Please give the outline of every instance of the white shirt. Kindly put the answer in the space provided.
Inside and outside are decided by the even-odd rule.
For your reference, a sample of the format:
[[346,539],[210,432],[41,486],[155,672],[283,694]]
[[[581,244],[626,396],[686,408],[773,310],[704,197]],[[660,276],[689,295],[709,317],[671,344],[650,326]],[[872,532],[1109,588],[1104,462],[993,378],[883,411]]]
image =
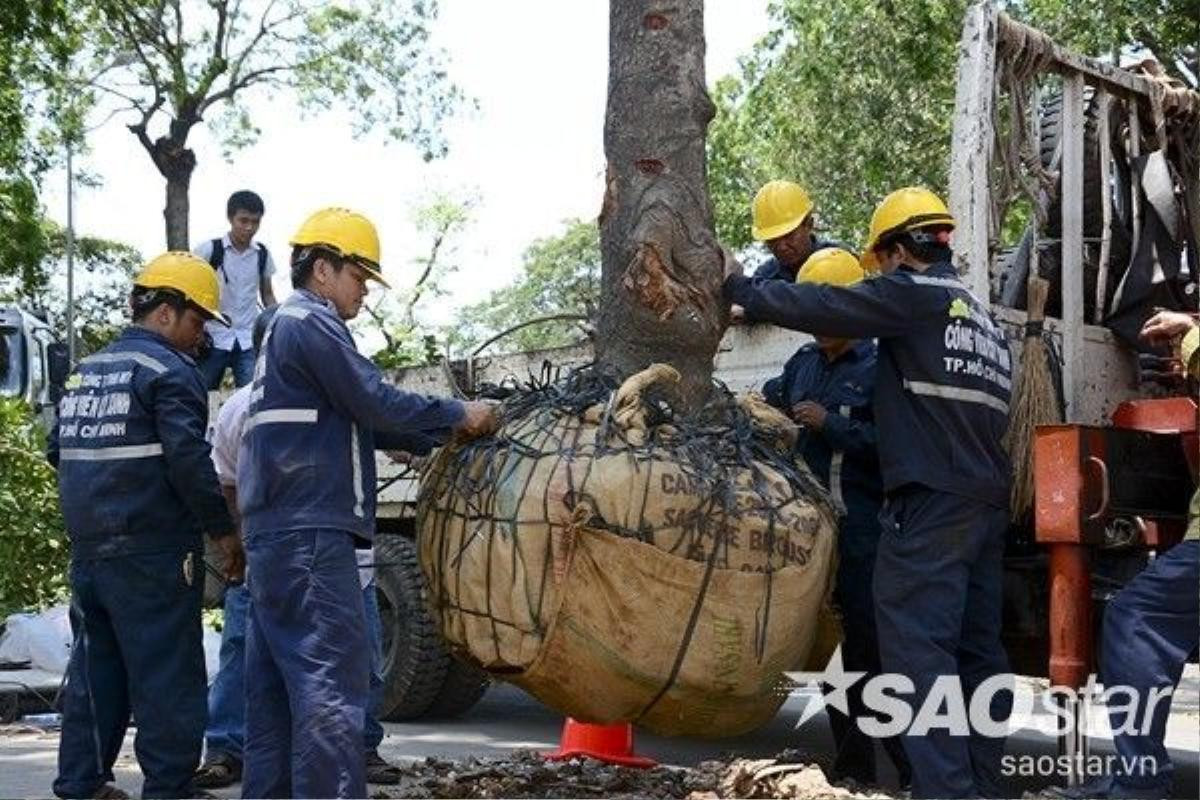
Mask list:
[[[212,447],[211,456],[219,482],[223,485],[236,487],[237,470],[239,450],[249,409],[252,384],[247,384],[234,392],[220,408],[212,433]],[[356,549],[356,562],[359,566],[359,578],[361,587],[365,589],[374,577],[374,553],[371,548]]]
[[249,409],[252,384],[247,384],[233,393],[220,408],[212,435],[212,450],[211,455],[219,482],[226,486],[236,486],[238,454],[243,432]]
[[[230,318],[232,325],[228,328],[212,321],[206,323],[206,329],[212,338],[214,347],[228,351],[233,349],[235,342],[243,350],[252,350],[252,335],[254,323],[260,310],[259,296],[260,278],[258,267],[259,249],[257,242],[252,241],[249,247],[239,252],[232,246],[228,233],[221,240],[225,249],[222,266],[218,273],[218,282],[220,294],[220,309]],[[213,241],[209,239],[196,246],[193,253],[207,262],[211,259]],[[276,270],[269,251],[262,276],[268,279]]]

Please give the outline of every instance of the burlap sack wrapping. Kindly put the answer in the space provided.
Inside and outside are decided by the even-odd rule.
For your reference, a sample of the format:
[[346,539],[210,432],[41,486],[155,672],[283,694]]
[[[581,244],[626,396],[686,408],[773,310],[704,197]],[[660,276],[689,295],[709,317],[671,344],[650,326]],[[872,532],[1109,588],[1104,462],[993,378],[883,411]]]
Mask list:
[[[428,468],[418,503],[419,548],[435,614],[451,646],[494,674],[519,685],[550,706],[582,721],[631,721],[666,735],[729,736],[752,730],[770,719],[788,694],[784,672],[806,665],[832,578],[836,526],[815,484],[798,487],[787,456],[737,464],[734,432],[688,439],[671,426],[653,427],[628,395],[652,383],[630,379],[607,406],[594,406],[579,414],[548,405],[509,422],[490,447],[445,447]],[[762,431],[757,412],[743,406],[742,419]]]

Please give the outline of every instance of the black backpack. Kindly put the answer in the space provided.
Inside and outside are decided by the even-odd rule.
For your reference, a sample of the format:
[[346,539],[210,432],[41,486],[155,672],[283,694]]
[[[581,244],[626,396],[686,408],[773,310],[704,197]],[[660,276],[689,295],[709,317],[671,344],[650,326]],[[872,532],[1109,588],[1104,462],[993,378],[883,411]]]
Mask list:
[[[223,276],[225,282],[228,283],[228,275],[223,271],[224,255],[224,242],[222,237],[211,240],[211,251],[208,261],[213,268]],[[256,242],[255,246],[258,251],[258,271],[260,283],[266,277],[265,273],[268,255],[268,251],[263,244]]]

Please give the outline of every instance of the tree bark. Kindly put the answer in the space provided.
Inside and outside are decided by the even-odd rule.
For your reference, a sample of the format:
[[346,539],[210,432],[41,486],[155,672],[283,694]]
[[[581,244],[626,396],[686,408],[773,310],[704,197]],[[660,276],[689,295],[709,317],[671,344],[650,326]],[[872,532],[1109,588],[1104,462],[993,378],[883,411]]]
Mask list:
[[197,163],[194,152],[186,146],[187,135],[194,123],[171,121],[171,136],[164,136],[152,141],[146,131],[146,119],[142,123],[128,126],[130,131],[136,136],[161,174],[166,180],[166,203],[163,209],[167,250],[190,250],[189,226],[190,204],[189,198],[190,180]]
[[706,90],[704,68],[703,0],[610,0],[610,64],[605,139],[607,185],[600,220],[602,255],[601,306],[598,319],[597,360],[625,377],[655,362],[670,363],[683,375],[680,397],[685,409],[698,407],[710,393],[714,354],[728,322],[728,309],[721,296],[722,255],[713,230],[713,215],[707,187],[705,135],[715,110]]
[[189,226],[190,204],[189,196],[191,169],[187,172],[167,177],[166,190],[166,203],[164,213],[167,248],[171,250],[190,250]]

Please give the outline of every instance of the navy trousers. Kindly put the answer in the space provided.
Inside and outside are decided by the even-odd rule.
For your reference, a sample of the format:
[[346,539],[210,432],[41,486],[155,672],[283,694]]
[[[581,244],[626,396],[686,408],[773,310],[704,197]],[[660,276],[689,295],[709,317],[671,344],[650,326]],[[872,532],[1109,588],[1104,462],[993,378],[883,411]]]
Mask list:
[[[880,534],[877,520],[871,525],[854,523],[845,517],[839,529],[839,556],[834,598],[842,614],[843,640],[841,645],[844,670],[868,673],[847,691],[849,717],[831,707],[827,711],[835,745],[834,775],[873,784],[878,780],[873,740],[860,730],[855,721],[869,714],[863,699],[863,683],[881,672],[881,666],[873,596],[873,578]],[[903,787],[910,783],[911,771],[899,737],[887,737],[880,742],[896,768],[899,783]]]
[[102,784],[113,780],[112,768],[128,728],[131,712],[136,719],[135,753],[144,776],[143,798],[176,798],[193,796],[190,783],[199,762],[206,718],[206,676],[202,643],[201,610],[203,579],[202,546],[198,539],[193,551],[72,560],[69,576],[72,595],[70,614],[74,640],[62,702],[63,717],[59,753],[59,771],[52,790],[60,797],[91,797]]
[[246,643],[246,708],[243,798],[301,798],[366,797],[364,727],[369,695],[370,654],[362,592],[359,585],[353,535],[345,531],[310,529],[251,533],[245,537],[251,602]]
[[[1008,511],[963,497],[916,486],[889,497],[881,514],[883,526],[874,578],[877,623],[883,671],[908,676],[916,689],[911,699],[914,718],[939,676],[957,676],[968,708],[975,689],[989,676],[1008,673],[1007,657],[1001,643],[1002,605],[1002,559]],[[1000,770],[1005,740],[973,732],[968,736],[953,736],[949,730],[936,727],[920,736],[904,735],[903,744],[912,768],[912,797],[921,798],[1001,797]],[[1012,699],[1010,691],[995,692],[990,705],[992,720],[1004,721],[1010,716]]]
[[[208,725],[205,738],[206,758],[222,755],[241,761],[243,757],[245,714],[245,637],[250,605],[250,594],[244,585],[230,586],[226,592],[219,669],[209,688],[208,703]],[[383,740],[385,732],[377,716],[383,693],[382,625],[375,596],[376,585],[373,580],[363,591],[371,653],[370,700],[366,722],[364,744],[367,751],[376,750]]]
[[1117,697],[1110,715],[1115,747],[1121,758],[1111,796],[1166,797],[1171,785],[1172,765],[1164,743],[1171,698],[1165,694],[1151,709],[1149,702],[1153,690],[1170,690],[1178,684],[1187,658],[1200,641],[1200,540],[1185,541],[1157,557],[1109,602],[1104,616],[1100,670],[1106,689],[1118,686],[1133,688],[1139,700],[1134,709],[1129,707],[1128,698]]

